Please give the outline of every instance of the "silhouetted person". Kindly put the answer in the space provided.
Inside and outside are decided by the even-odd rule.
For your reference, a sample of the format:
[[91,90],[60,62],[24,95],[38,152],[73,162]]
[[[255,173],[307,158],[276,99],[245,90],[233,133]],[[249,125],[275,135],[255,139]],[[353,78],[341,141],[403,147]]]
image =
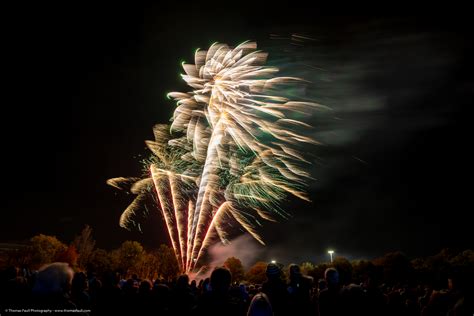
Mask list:
[[122,301],[123,305],[122,307],[124,312],[130,314],[134,313],[138,303],[138,285],[137,281],[132,278],[127,280],[127,282],[123,285],[122,292]]
[[87,271],[86,274],[87,277],[88,291],[91,300],[91,304],[94,305],[95,300],[97,296],[99,288],[102,286],[102,282],[98,278],[96,273],[91,271]]
[[239,294],[244,303],[245,304],[249,304],[250,300],[250,296],[245,285],[246,284],[240,284],[239,287]]
[[448,287],[450,298],[450,309],[448,313],[449,316],[468,315],[474,315],[474,266],[472,265],[469,267],[453,267],[450,272],[448,280]]
[[[404,314],[405,310],[405,304],[403,296],[401,294],[401,289],[397,288],[395,288],[390,292],[388,293],[387,298],[387,312],[388,316],[394,316]],[[373,307],[372,303],[369,307]]]
[[5,309],[6,307],[11,308],[19,308],[24,307],[24,302],[30,299],[30,286],[27,279],[20,274],[20,270],[17,268],[12,266],[1,272],[2,272],[0,278],[0,306],[1,310]]
[[156,282],[156,280],[152,290],[152,296],[153,306],[152,313],[158,315],[172,315],[170,311],[171,292],[168,286],[165,284],[160,283],[160,281]]
[[339,281],[339,275],[338,271],[334,268],[328,268],[325,272],[325,279],[327,284],[327,288],[322,290],[319,295],[318,301],[319,313],[320,316],[339,315],[341,314],[340,308],[341,308],[340,288]]
[[325,280],[324,279],[320,279],[318,282],[318,292],[319,292],[327,288],[327,284]]
[[137,274],[132,274],[132,278],[130,278],[136,282],[136,284],[140,284],[141,280],[138,276]]
[[430,316],[447,315],[450,307],[450,299],[447,290],[434,290],[431,295],[430,299],[426,307],[422,311],[421,316]]
[[343,315],[366,315],[365,304],[365,294],[362,287],[356,284],[351,284],[343,287],[340,291],[340,313]]
[[194,307],[196,303],[195,297],[189,285],[189,277],[185,274],[182,275],[177,278],[176,286],[172,292],[173,299],[172,300],[171,310],[174,314],[179,315],[188,315]]
[[202,292],[203,284],[204,280],[202,278],[199,282],[197,287],[200,294]]
[[197,285],[196,280],[192,280],[190,286],[191,291],[195,297],[197,295],[199,290],[198,289]]
[[151,289],[152,291],[152,285],[150,281],[148,280],[142,280],[139,285],[138,289],[138,293],[136,299],[136,308],[133,312],[139,315],[144,315],[146,314],[153,309],[153,301],[152,294]]
[[266,294],[270,301],[275,316],[286,315],[288,304],[288,293],[286,283],[283,281],[280,267],[277,264],[271,263],[267,265],[266,272],[267,280],[262,285],[262,292]]
[[201,291],[201,295],[210,291],[210,278],[206,278],[202,283]]
[[271,304],[266,294],[262,293],[257,293],[253,298],[250,304],[247,314],[247,316],[274,316]]
[[255,285],[251,284],[248,288],[249,296],[250,301],[257,293],[257,289],[256,289]]
[[38,309],[75,309],[76,307],[70,299],[70,289],[73,276],[73,271],[67,263],[58,263],[58,262],[43,266],[38,272],[33,289],[33,306]]
[[80,309],[90,309],[91,300],[88,291],[87,292],[88,284],[86,274],[82,272],[75,273],[72,281],[71,292],[71,298],[75,305]]
[[296,315],[310,315],[314,314],[314,307],[312,304],[312,279],[302,274],[298,265],[292,264],[289,269],[290,281],[287,288],[289,295],[289,313]]
[[240,316],[245,315],[245,308],[242,302],[238,297],[234,297],[229,294],[229,292],[231,281],[231,272],[225,268],[221,267],[216,269],[211,273],[210,284],[210,291],[203,293],[199,301],[195,311],[196,315],[209,316],[217,315],[236,316]]
[[376,266],[370,265],[368,269],[367,275],[364,281],[363,287],[365,294],[365,300],[364,309],[366,315],[371,316],[383,315],[387,314],[387,298],[380,288],[379,285],[379,277],[376,270]]
[[433,291],[427,306],[422,311],[422,316],[429,316],[446,315],[450,316],[455,315],[474,315],[473,297],[473,281],[472,272],[466,269],[452,268],[448,277],[448,289],[446,290]]
[[91,290],[95,288],[96,295],[92,295],[92,290],[91,292],[91,296],[93,304],[92,313],[98,315],[104,315],[109,314],[114,315],[120,312],[122,307],[122,293],[120,287],[118,286],[119,280],[119,276],[112,272],[108,272],[103,275],[103,281],[102,286],[99,287],[99,280],[95,279],[88,285]]

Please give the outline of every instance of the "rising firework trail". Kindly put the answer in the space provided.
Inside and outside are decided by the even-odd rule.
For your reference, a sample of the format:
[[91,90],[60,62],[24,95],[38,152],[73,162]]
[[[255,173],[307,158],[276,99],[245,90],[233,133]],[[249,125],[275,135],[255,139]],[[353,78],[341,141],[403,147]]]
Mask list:
[[183,63],[183,79],[193,90],[186,92],[172,92],[167,95],[178,103],[170,126],[158,125],[154,128],[155,140],[146,142],[153,154],[145,163],[147,173],[144,179],[113,178],[108,183],[121,189],[123,184],[133,183],[132,192],[138,195],[122,216],[120,224],[124,227],[133,227],[135,212],[142,206],[145,194],[156,194],[177,259],[183,271],[189,272],[197,267],[205,249],[217,240],[227,243],[229,228],[232,222],[239,224],[257,240],[263,244],[256,227],[261,225],[259,219],[273,220],[273,214],[286,217],[287,213],[278,207],[279,202],[289,194],[308,201],[304,191],[305,181],[311,176],[304,170],[308,162],[298,148],[303,144],[318,144],[311,138],[303,134],[311,127],[297,118],[312,114],[312,109],[323,106],[303,99],[297,100],[286,95],[285,91],[304,86],[306,82],[298,77],[277,77],[278,68],[265,66],[267,54],[258,50],[255,42],[245,42],[233,48],[225,44],[214,43],[208,50],[196,50],[194,64]]

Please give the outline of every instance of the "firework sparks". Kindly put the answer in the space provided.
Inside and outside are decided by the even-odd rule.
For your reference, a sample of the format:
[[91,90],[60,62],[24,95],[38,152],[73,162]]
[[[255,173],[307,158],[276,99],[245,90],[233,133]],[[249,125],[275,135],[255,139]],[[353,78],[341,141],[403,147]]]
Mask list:
[[[180,229],[176,229],[174,225],[174,218],[176,217],[171,209],[170,204],[168,201],[167,195],[165,191],[166,185],[164,178],[161,172],[157,170],[153,164],[150,170],[159,201],[162,212],[171,241],[174,250],[179,264],[180,262],[181,254],[179,244],[178,233],[176,232]],[[173,211],[176,211],[175,207]]]
[[227,241],[226,221],[233,220],[238,223],[259,242],[264,243],[256,229],[257,217],[273,221],[272,212],[286,217],[285,212],[278,208],[278,202],[288,194],[307,200],[304,190],[304,180],[310,177],[302,166],[308,162],[297,149],[298,144],[318,144],[314,140],[297,132],[297,130],[311,127],[293,117],[310,114],[312,109],[321,105],[311,102],[290,100],[277,91],[286,86],[305,83],[303,79],[292,77],[276,77],[277,68],[265,66],[267,54],[258,50],[255,42],[244,42],[233,49],[225,44],[214,43],[208,50],[197,50],[195,54],[195,64],[183,64],[183,79],[193,90],[189,92],[172,92],[167,95],[178,103],[170,126],[158,125],[154,128],[155,140],[146,142],[153,154],[147,164],[152,176],[141,180],[121,178],[115,178],[107,181],[111,185],[122,189],[121,183],[133,182],[132,193],[139,194],[122,216],[120,225],[125,226],[132,221],[131,216],[142,202],[152,183],[155,189],[171,242],[182,270],[189,271],[195,268],[204,251],[216,237],[223,242]]

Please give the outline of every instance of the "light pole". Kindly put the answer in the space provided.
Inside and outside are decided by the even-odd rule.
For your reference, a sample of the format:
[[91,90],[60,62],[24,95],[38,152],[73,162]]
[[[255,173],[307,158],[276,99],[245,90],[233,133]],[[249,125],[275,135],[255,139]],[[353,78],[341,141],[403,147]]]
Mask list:
[[334,251],[333,250],[329,250],[328,253],[330,256],[331,264],[333,261],[333,257]]

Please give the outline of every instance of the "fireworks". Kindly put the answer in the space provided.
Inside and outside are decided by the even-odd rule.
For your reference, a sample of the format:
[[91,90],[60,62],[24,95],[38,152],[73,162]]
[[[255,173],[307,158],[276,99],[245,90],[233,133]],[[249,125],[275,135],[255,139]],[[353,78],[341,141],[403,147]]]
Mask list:
[[167,95],[178,102],[170,125],[157,125],[154,129],[155,141],[145,142],[153,154],[145,163],[147,172],[145,178],[115,178],[108,181],[110,185],[120,188],[132,184],[131,192],[138,195],[121,216],[120,224],[123,228],[133,226],[135,213],[142,207],[145,196],[154,194],[164,218],[171,242],[182,270],[187,272],[195,268],[205,250],[216,238],[226,243],[231,222],[237,223],[257,240],[264,244],[257,231],[261,219],[272,220],[275,213],[286,217],[285,212],[278,207],[278,203],[288,194],[307,200],[304,190],[305,180],[311,176],[303,169],[308,162],[298,150],[298,146],[305,143],[313,145],[317,142],[297,131],[311,127],[293,117],[310,113],[312,108],[320,106],[312,102],[291,100],[282,93],[287,87],[305,84],[302,79],[293,77],[277,77],[278,68],[265,66],[267,54],[258,50],[255,42],[244,42],[233,49],[225,44],[214,44],[207,50],[197,50],[195,54],[195,64],[183,64],[183,79],[193,90],[189,92],[172,92]]

